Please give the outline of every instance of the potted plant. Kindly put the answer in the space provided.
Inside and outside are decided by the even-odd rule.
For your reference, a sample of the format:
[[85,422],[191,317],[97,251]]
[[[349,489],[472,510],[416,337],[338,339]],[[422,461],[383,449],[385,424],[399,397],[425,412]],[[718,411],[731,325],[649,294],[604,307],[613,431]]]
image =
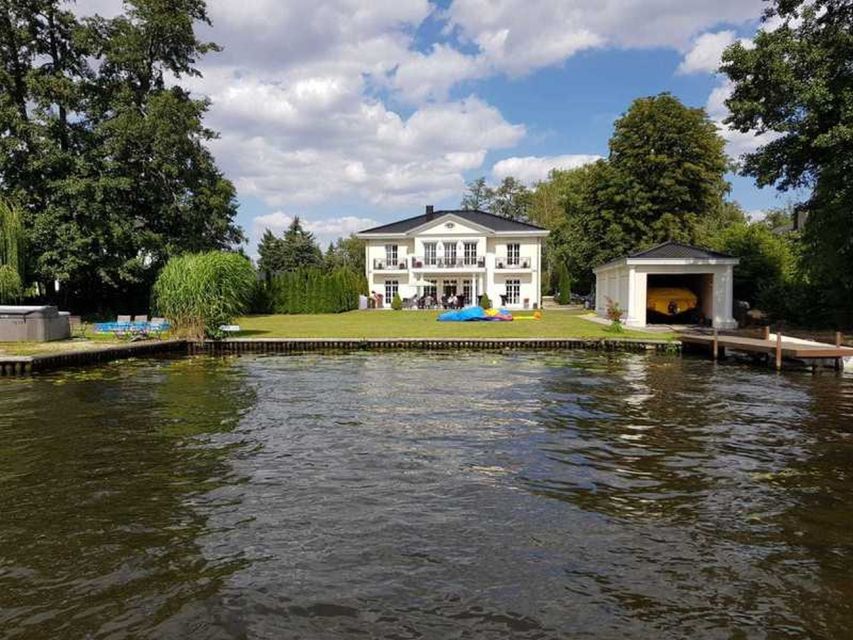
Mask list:
[[401,261],[398,266],[399,269],[401,270],[405,270],[406,268],[406,263]]

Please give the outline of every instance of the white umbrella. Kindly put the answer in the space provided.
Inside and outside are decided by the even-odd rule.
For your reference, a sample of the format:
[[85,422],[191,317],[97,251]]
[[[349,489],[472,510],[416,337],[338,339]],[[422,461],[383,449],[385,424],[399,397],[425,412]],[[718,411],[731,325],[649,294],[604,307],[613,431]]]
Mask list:
[[414,286],[419,287],[425,287],[432,286],[436,284],[436,282],[431,282],[424,279],[419,279],[414,282]]

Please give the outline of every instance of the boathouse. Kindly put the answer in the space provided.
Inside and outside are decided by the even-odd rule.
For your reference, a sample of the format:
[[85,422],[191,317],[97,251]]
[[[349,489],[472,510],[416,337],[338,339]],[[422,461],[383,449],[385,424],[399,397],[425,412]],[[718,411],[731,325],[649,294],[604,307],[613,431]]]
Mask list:
[[[650,323],[666,321],[668,305],[671,318],[684,317],[685,304],[696,311],[695,317],[719,329],[733,329],[738,325],[733,317],[733,270],[739,261],[732,256],[685,244],[669,241],[654,247],[611,261],[596,268],[595,308],[598,315],[606,318],[609,301],[617,302],[623,311],[623,322],[630,327],[643,327]],[[664,299],[664,309],[654,310],[660,299]]]

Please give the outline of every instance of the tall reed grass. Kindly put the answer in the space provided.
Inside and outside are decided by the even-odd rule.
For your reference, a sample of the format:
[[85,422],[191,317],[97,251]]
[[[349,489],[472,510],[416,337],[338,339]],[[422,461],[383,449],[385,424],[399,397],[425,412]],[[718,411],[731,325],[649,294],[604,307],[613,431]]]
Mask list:
[[190,339],[221,338],[223,333],[219,326],[230,324],[236,316],[246,312],[256,285],[255,271],[248,259],[236,253],[214,251],[205,253],[183,255],[170,259],[159,275],[153,287],[153,301],[155,309],[172,323],[174,332],[178,335]]

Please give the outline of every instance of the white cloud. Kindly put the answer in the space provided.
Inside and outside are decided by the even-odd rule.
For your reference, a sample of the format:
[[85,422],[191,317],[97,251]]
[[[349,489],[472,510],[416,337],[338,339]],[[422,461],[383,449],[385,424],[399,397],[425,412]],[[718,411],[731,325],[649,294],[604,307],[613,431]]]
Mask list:
[[492,175],[498,180],[511,176],[516,178],[527,184],[531,184],[545,179],[552,169],[572,169],[598,160],[602,156],[577,154],[575,155],[541,156],[511,157],[497,162],[492,169]]
[[680,74],[703,73],[716,73],[721,63],[722,55],[726,48],[733,44],[736,40],[735,32],[730,30],[713,33],[705,33],[696,38],[691,49],[685,55],[677,70]]
[[455,30],[464,38],[478,46],[483,57],[497,69],[512,74],[523,74],[542,67],[560,63],[570,56],[589,48],[608,46],[624,48],[643,47],[665,47],[684,50],[695,35],[721,23],[741,24],[754,21],[764,8],[762,0],[604,0],[498,0],[455,0],[447,11],[449,30]]
[[[341,237],[347,237],[353,233],[375,226],[379,224],[375,219],[365,217],[347,216],[319,219],[311,219],[300,216],[300,221],[304,229],[314,234],[323,249],[330,243]],[[296,216],[282,211],[277,211],[253,218],[251,234],[255,242],[259,239],[267,228],[279,237],[288,227]]]
[[745,154],[753,152],[762,146],[778,138],[780,134],[770,131],[761,133],[749,132],[744,133],[730,128],[723,122],[730,113],[725,103],[733,91],[733,85],[729,80],[724,79],[710,94],[706,104],[706,110],[709,116],[717,125],[721,135],[726,140],[726,152],[731,158],[738,160]]
[[[682,51],[697,47],[706,31],[753,22],[763,8],[762,0],[455,0],[444,10],[426,0],[249,0],[208,0],[213,27],[199,27],[200,38],[217,41],[225,50],[205,57],[200,66],[204,77],[181,80],[197,94],[211,97],[212,105],[206,123],[222,136],[210,145],[226,175],[236,183],[240,196],[258,196],[272,208],[303,211],[306,206],[368,202],[380,207],[407,207],[461,196],[467,172],[479,170],[490,152],[513,147],[526,135],[524,124],[508,122],[498,109],[474,95],[460,99],[460,84],[497,74],[516,76],[561,63],[580,52],[597,48],[667,47]],[[511,158],[494,165],[495,176],[516,161],[513,173],[531,181],[584,156],[560,156],[553,158]],[[77,0],[75,12],[115,14],[121,9],[121,0]],[[430,15],[445,26],[442,35],[423,46],[420,27]],[[685,69],[711,64],[696,53]],[[732,144],[742,144],[733,133]]]

